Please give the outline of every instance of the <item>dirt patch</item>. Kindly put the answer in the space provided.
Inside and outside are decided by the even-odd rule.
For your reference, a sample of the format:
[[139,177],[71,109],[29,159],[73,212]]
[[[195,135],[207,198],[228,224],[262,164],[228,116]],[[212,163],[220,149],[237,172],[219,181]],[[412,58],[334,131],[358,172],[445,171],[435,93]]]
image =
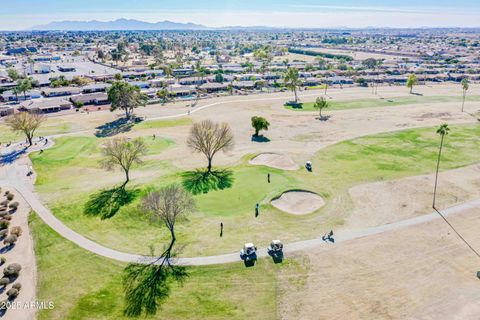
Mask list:
[[432,119],[437,118],[450,117],[451,115],[451,114],[447,112],[444,112],[440,113],[425,113],[418,117],[418,119]]
[[[434,180],[434,175],[424,175],[394,180],[364,184],[353,187],[349,191],[355,208],[345,227],[354,229],[386,224],[401,220],[410,218],[431,212]],[[436,204],[438,208],[446,208],[462,202],[480,198],[480,165],[473,165],[468,167],[445,171],[439,174],[439,181]]]
[[270,153],[262,153],[257,156],[249,161],[250,164],[257,165],[262,165],[271,167],[284,170],[297,170],[298,166],[291,158],[287,156],[282,154]]
[[[382,234],[322,247],[305,252],[310,262],[310,266],[304,288],[284,290],[278,301],[280,318],[285,320],[292,319],[480,319],[478,280],[476,274],[478,270],[478,259],[440,218],[430,222]],[[450,217],[450,221],[476,249],[480,246],[478,207]],[[282,284],[291,281],[292,274],[278,280]]]
[[284,193],[279,197],[271,201],[271,204],[275,207],[285,212],[296,215],[302,215],[311,213],[317,210],[322,207],[325,203],[323,199],[319,195],[312,192],[306,191],[295,190],[293,191],[288,191]]

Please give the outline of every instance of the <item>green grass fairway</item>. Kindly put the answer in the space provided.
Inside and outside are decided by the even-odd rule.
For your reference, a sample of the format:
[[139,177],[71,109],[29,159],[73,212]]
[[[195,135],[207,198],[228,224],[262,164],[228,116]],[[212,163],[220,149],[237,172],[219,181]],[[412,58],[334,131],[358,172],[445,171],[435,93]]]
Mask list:
[[[100,164],[101,156],[101,146],[105,139],[100,139],[93,137],[74,136],[76,137],[66,137],[55,139],[55,145],[41,154],[37,152],[30,155],[31,159],[34,164],[38,174],[38,178],[36,184],[39,192],[59,192],[64,194],[69,193],[73,196],[77,193],[72,193],[76,189],[82,192],[90,187],[97,188],[104,180],[108,186],[114,180],[118,180],[121,176],[118,171],[112,172],[107,172],[101,168]],[[147,157],[157,154],[174,144],[174,142],[160,137],[154,139],[150,136],[144,138],[148,148],[148,152]],[[145,167],[149,166],[153,160],[146,160]]]
[[[179,243],[185,246],[183,256],[220,254],[237,251],[244,242],[252,241],[263,247],[276,237],[286,242],[317,237],[328,230],[343,223],[353,210],[348,191],[351,187],[359,184],[431,173],[435,171],[439,139],[435,128],[422,128],[362,137],[333,145],[322,150],[313,157],[313,174],[302,169],[295,171],[283,171],[265,167],[242,164],[232,168],[234,180],[232,188],[195,196],[199,210],[178,226]],[[148,253],[147,244],[166,243],[168,235],[166,229],[150,221],[138,208],[138,200],[123,208],[112,218],[105,220],[83,214],[83,206],[90,194],[102,187],[114,186],[115,177],[119,182],[123,178],[120,172],[106,174],[100,169],[91,166],[97,156],[88,152],[98,147],[93,146],[87,137],[82,148],[78,140],[70,142],[71,137],[41,155],[32,156],[35,167],[39,173],[38,189],[58,218],[78,232],[108,247],[129,252]],[[480,125],[458,125],[451,127],[451,133],[446,139],[441,169],[445,170],[465,166],[479,162],[480,146]],[[289,215],[276,209],[268,203],[271,199],[286,190],[299,188],[317,192],[326,200],[326,205],[315,213],[304,216]],[[141,167],[135,170],[137,177],[130,186],[145,190],[181,180],[180,174],[170,164],[151,160],[147,167]],[[58,172],[52,169],[52,155],[63,160]],[[88,159],[83,160],[81,155],[69,161],[70,154],[75,155],[84,147]],[[254,209],[256,202],[261,204],[260,217],[254,218]],[[219,238],[219,226],[222,221],[225,227],[223,238]],[[272,174],[272,184],[267,184],[266,173]]]
[[[441,103],[456,102],[461,103],[462,97],[459,95],[458,97],[452,96],[421,96],[399,97],[380,99],[381,98],[371,99],[343,100],[343,101],[329,100],[329,107],[323,111],[333,110],[356,109],[363,108],[396,106],[426,103]],[[305,102],[300,109],[292,106],[285,106],[286,109],[297,111],[318,111],[313,107],[315,102]],[[480,96],[467,96],[466,101],[480,101]]]
[[[40,310],[39,320],[95,319],[110,320],[126,319],[122,313],[124,304],[121,277],[125,264],[97,256],[62,238],[42,222],[36,214],[31,214],[29,223],[34,238],[38,277],[37,296],[38,301],[53,301],[55,308],[51,310]],[[304,262],[295,260],[286,260],[281,264],[274,264],[271,260],[261,259],[254,268],[245,268],[242,262],[226,265],[188,268],[189,276],[182,287],[173,285],[172,294],[155,317],[149,317],[145,319],[226,319],[276,319],[277,313],[276,298],[280,293],[279,286],[291,285],[297,288],[303,285],[307,270]],[[295,272],[296,277],[282,282],[281,275]]]

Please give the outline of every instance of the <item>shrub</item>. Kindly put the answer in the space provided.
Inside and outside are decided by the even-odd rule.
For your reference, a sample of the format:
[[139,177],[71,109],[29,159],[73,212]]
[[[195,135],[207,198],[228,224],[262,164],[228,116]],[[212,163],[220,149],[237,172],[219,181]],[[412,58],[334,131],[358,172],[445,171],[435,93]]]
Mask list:
[[7,236],[8,234],[8,229],[9,228],[0,230],[0,238],[3,238]]
[[6,292],[7,295],[10,299],[15,298],[18,296],[19,292],[17,289],[12,288],[10,289]]
[[14,195],[11,193],[10,193],[5,197],[8,198],[6,199],[10,201],[14,199]]
[[4,287],[8,285],[10,283],[10,279],[6,277],[4,277],[0,279],[0,286]]
[[20,226],[16,226],[11,228],[10,234],[14,235],[18,237],[21,236],[22,232],[22,228]]
[[12,218],[10,214],[8,214],[2,217],[2,220],[1,220],[0,220],[1,222],[3,220],[6,221],[10,221]]
[[2,265],[6,262],[6,258],[4,256],[0,256],[0,265]]
[[8,206],[9,202],[8,200],[3,200],[5,201],[0,202],[0,205],[6,207]]
[[20,291],[22,286],[21,287],[21,283],[18,282],[14,284],[13,283],[12,288],[17,290]]
[[15,235],[12,235],[12,234],[8,236],[4,239],[3,243],[6,245],[13,245],[18,239],[19,238]]
[[22,269],[20,265],[16,263],[15,263],[8,265],[3,271],[4,275],[8,277],[11,276],[18,276],[21,270]]
[[0,217],[3,217],[9,214],[10,213],[6,212],[6,208],[0,208]]
[[17,202],[13,202],[9,204],[9,208],[12,209],[17,209],[19,205],[19,203]]
[[4,195],[6,196],[11,193],[9,192],[11,191],[6,190],[8,191],[5,191]]
[[10,223],[9,221],[5,220],[0,220],[0,230],[7,229]]

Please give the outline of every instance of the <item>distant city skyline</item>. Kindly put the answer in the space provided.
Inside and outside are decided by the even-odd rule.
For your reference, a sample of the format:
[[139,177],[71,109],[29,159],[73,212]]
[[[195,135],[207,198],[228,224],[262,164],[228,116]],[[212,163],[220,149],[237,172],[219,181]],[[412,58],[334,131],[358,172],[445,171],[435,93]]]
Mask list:
[[195,1],[191,0],[177,1],[139,0],[133,1],[111,0],[61,0],[20,0],[0,3],[0,30],[21,30],[55,21],[71,20],[78,21],[87,21],[91,20],[108,21],[122,18],[153,22],[167,20],[184,23],[189,22],[212,27],[237,26],[260,26],[302,28],[325,28],[348,27],[354,28],[375,27],[398,27],[402,28],[423,27],[480,27],[480,0],[437,1],[429,0],[420,1],[406,0],[345,0],[340,2],[329,0],[261,0],[237,0],[215,1],[211,0]]

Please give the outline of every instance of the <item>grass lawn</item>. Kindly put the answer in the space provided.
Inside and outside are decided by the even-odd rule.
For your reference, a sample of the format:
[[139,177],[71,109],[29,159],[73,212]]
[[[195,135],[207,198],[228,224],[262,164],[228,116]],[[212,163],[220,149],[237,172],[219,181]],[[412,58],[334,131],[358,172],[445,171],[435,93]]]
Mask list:
[[[339,101],[333,100],[329,100],[329,107],[324,111],[332,110],[355,109],[362,108],[381,107],[396,106],[426,103],[437,103],[456,102],[461,103],[463,97],[447,96],[410,96],[408,97],[398,97],[382,99],[378,98],[350,100]],[[297,111],[318,111],[313,107],[315,102],[304,102],[300,108],[292,106],[285,106],[286,109]],[[480,96],[470,95],[472,96],[467,96],[466,101],[480,101]]]
[[[318,152],[312,159],[314,170],[311,174],[302,169],[295,171],[283,171],[260,166],[252,166],[245,163],[232,168],[234,180],[232,188],[195,196],[198,206],[198,212],[190,216],[188,220],[178,225],[179,244],[185,245],[183,256],[218,254],[237,251],[244,242],[252,241],[263,247],[272,239],[279,238],[286,242],[317,237],[334,227],[342,224],[352,211],[352,206],[348,191],[352,187],[359,184],[431,173],[435,171],[439,139],[435,128],[423,128],[363,137],[333,145]],[[66,175],[46,171],[41,157],[50,157],[50,153],[76,153],[59,144],[54,148],[33,156],[34,164],[40,175],[38,189],[57,216],[71,228],[100,243],[109,247],[129,252],[148,253],[147,244],[166,243],[168,235],[166,229],[150,221],[138,208],[138,200],[123,208],[112,218],[102,221],[98,218],[84,215],[83,206],[91,193],[99,188],[96,176],[102,175],[102,183],[109,179],[100,170],[90,168],[88,160],[76,162],[74,166],[65,161],[65,166],[60,168],[60,172],[74,171]],[[445,170],[465,166],[479,162],[480,146],[480,125],[459,125],[451,127],[451,134],[446,138],[441,170]],[[281,212],[270,205],[269,201],[287,189],[305,189],[319,193],[326,201],[326,205],[315,213],[304,216],[296,216]],[[138,178],[129,186],[146,189],[180,181],[180,174],[164,163],[152,161],[146,169],[142,167],[136,170]],[[260,217],[254,218],[255,203],[261,203]],[[222,221],[225,227],[223,238],[219,238],[219,226]],[[85,176],[79,173],[91,170],[98,170],[93,174]],[[268,184],[266,180],[267,172],[272,174],[272,183]],[[78,143],[72,143],[78,151]],[[117,172],[118,180],[123,177]],[[52,198],[51,192],[58,194]],[[143,177],[143,171],[149,177]],[[95,159],[95,154],[88,158]]]
[[[29,223],[34,238],[38,277],[37,294],[38,301],[53,301],[55,306],[53,310],[40,310],[39,320],[74,319],[94,319],[111,320],[124,319],[122,312],[124,303],[121,279],[125,264],[97,256],[62,238],[42,222],[36,214],[31,214]],[[303,261],[288,259],[281,264],[274,264],[271,260],[261,259],[254,268],[245,268],[241,262],[233,264],[203,267],[188,267],[189,276],[183,286],[173,286],[171,295],[155,317],[147,317],[147,319],[247,319],[277,319],[276,299],[279,294],[279,286],[285,287],[285,283],[299,288],[306,277],[307,267]],[[297,276],[282,281],[282,276],[293,273]]]

